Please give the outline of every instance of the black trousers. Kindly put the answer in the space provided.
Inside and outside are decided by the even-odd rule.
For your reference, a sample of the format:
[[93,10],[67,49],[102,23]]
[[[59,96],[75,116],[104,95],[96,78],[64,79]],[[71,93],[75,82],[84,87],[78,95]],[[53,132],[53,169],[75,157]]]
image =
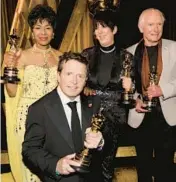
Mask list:
[[[143,121],[139,128],[136,131],[136,142],[137,162],[138,182],[152,182],[152,176],[154,176],[155,180],[155,182],[176,182],[176,178],[174,181],[174,176],[176,172],[174,168],[174,163],[173,163],[175,147],[176,139],[175,127],[172,127],[167,124],[163,115],[160,104],[158,104],[156,108],[150,113],[146,113]],[[174,112],[173,115],[175,115]]]

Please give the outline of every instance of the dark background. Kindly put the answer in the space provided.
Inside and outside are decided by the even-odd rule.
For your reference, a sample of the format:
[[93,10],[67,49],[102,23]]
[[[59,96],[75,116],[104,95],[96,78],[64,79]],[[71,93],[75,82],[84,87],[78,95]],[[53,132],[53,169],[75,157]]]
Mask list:
[[176,40],[176,9],[174,5],[174,0],[121,0],[119,11],[117,14],[117,22],[119,30],[118,34],[117,39],[122,47],[127,47],[139,41],[142,36],[139,32],[137,25],[139,16],[144,9],[151,8],[156,8],[160,10],[164,13],[166,20],[164,27],[163,38],[171,39],[172,40]]
[[[140,40],[141,36],[141,35],[138,30],[137,23],[138,25],[138,18],[140,14],[144,9],[151,8],[156,8],[160,10],[165,14],[166,20],[164,28],[163,38],[171,39],[172,40],[176,40],[176,9],[174,5],[174,1],[176,1],[176,0],[121,0],[119,8],[117,13],[115,16],[117,17],[118,33],[116,37],[116,41],[117,41],[119,46],[123,48],[125,48],[135,43]],[[54,41],[53,39],[52,46],[55,48],[59,48],[71,14],[75,4],[76,0],[61,0],[60,4],[58,8],[57,21],[56,35]]]

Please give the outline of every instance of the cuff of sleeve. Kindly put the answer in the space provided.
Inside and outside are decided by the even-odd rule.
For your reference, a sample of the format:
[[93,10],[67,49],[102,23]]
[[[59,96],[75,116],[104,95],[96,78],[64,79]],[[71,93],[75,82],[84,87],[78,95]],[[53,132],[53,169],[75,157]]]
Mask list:
[[60,176],[60,174],[58,170],[56,170],[55,174],[57,175],[55,176]]

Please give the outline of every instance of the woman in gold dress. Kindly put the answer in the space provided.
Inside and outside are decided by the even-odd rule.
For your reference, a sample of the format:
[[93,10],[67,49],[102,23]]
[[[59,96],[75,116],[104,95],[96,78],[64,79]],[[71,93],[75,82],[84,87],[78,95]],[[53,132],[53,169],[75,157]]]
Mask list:
[[30,13],[28,17],[28,22],[31,28],[32,32],[32,36],[35,42],[34,46],[26,50],[16,52],[16,53],[10,51],[5,54],[4,58],[4,62],[5,66],[13,66],[17,67],[19,71],[18,76],[21,80],[19,84],[15,84],[7,83],[5,85],[6,96],[7,126],[7,130],[8,150],[11,169],[14,178],[16,182],[36,182],[40,181],[39,178],[27,169],[22,162],[21,149],[25,131],[25,121],[29,106],[43,96],[54,89],[57,85],[57,70],[58,58],[61,53],[54,49],[50,47],[50,42],[54,36],[54,29],[56,22],[56,15],[54,11],[49,6],[41,5],[37,5]]

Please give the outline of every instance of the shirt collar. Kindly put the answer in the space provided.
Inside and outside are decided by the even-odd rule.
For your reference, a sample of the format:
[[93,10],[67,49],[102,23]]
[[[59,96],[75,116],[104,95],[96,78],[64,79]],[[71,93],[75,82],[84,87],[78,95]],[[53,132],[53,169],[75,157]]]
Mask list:
[[75,96],[75,99],[71,100],[68,96],[65,95],[59,86],[58,85],[57,92],[59,95],[63,105],[66,105],[70,102],[77,101],[75,102],[80,103],[80,96],[79,94],[76,98]]

